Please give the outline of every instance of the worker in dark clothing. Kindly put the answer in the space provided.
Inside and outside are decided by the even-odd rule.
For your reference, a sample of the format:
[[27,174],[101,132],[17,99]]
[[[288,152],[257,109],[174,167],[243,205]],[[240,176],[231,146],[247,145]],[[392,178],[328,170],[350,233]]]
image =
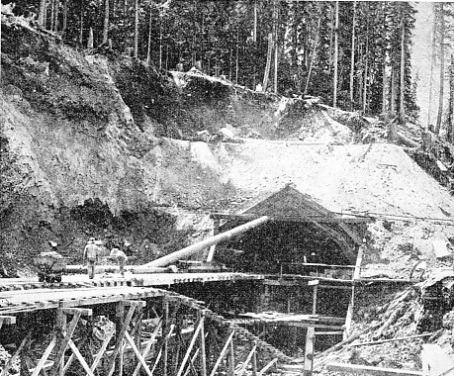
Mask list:
[[120,272],[123,277],[124,275],[124,268],[126,264],[128,258],[124,252],[117,248],[113,248],[110,255],[110,258],[116,261],[119,267],[119,272]]
[[87,268],[89,279],[93,279],[94,278],[96,263],[98,262],[99,258],[100,251],[99,247],[95,244],[95,238],[91,237],[88,242],[84,250],[83,257],[83,266],[85,266],[86,259],[88,264]]

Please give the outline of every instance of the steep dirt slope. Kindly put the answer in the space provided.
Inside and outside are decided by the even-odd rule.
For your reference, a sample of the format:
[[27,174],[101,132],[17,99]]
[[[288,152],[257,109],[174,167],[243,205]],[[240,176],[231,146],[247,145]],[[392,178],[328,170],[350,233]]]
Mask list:
[[[31,255],[47,248],[49,240],[56,241],[64,254],[77,261],[87,238],[92,235],[105,241],[107,246],[132,244],[142,262],[171,251],[212,232],[207,214],[216,211],[235,211],[291,183],[332,210],[405,216],[430,217],[448,219],[454,210],[449,194],[419,168],[399,147],[384,144],[362,145],[338,145],[354,139],[350,128],[332,120],[327,113],[305,101],[288,99],[251,92],[224,82],[191,76],[184,87],[176,86],[173,77],[163,76],[139,63],[121,57],[109,58],[81,53],[26,29],[4,29],[2,62],[4,73],[0,113],[3,141],[8,147],[1,151],[17,157],[16,165],[20,171],[24,192],[2,222],[2,249],[5,255],[29,262]],[[429,258],[432,250],[427,231],[438,236],[454,236],[445,224],[433,230],[404,225],[398,220],[393,228],[404,235],[389,240],[393,235],[381,221],[370,228],[376,236],[375,243],[365,260],[389,264],[402,258],[406,251],[400,245],[411,237],[425,241],[421,258]],[[204,130],[213,136],[226,127],[236,134],[230,142],[221,142],[219,136],[208,143],[187,141],[200,138],[199,131]],[[247,140],[241,137],[252,133],[253,137],[283,138],[287,141]],[[402,265],[398,263],[392,269],[400,272]]]

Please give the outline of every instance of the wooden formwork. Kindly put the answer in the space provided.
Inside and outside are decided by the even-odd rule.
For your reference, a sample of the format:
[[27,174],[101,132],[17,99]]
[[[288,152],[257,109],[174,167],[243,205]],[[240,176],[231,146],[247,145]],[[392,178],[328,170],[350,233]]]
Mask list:
[[[15,330],[0,330],[0,342],[5,345],[14,342],[15,348],[11,357],[1,372],[0,376],[6,376],[10,367],[19,359],[21,363],[21,376],[28,375],[60,376],[76,374],[84,374],[88,376],[141,375],[187,376],[192,375],[213,376],[221,372],[231,375],[243,375],[247,374],[262,375],[276,367],[277,362],[288,363],[291,359],[244,328],[227,320],[204,307],[203,303],[172,292],[157,289],[155,296],[133,297],[115,300],[111,298],[104,303],[97,298],[91,306],[86,300],[83,306],[59,307],[50,304],[47,310],[20,311],[17,315],[0,317],[0,324],[16,325]],[[95,322],[102,315],[114,328],[95,338]],[[45,322],[35,318],[44,313]]]

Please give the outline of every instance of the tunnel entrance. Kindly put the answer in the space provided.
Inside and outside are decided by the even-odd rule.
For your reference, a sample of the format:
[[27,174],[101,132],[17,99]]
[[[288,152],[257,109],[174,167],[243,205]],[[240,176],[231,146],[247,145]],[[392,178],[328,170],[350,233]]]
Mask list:
[[[269,336],[272,344],[274,334],[286,343],[274,345],[288,349],[295,356],[304,344],[307,329],[310,325],[311,317],[323,317],[332,322],[314,331],[331,333],[317,338],[316,348],[321,349],[326,348],[342,340],[343,325],[349,326],[354,293],[353,282],[355,271],[359,266],[361,257],[359,256],[366,230],[366,221],[362,218],[346,217],[330,211],[316,202],[309,196],[298,191],[291,184],[246,210],[230,214],[213,214],[217,228],[215,232],[224,232],[255,219],[267,216],[270,220],[258,227],[254,228],[216,246],[215,260],[224,264],[235,271],[261,274],[265,276],[255,307],[256,316],[245,314],[239,315],[239,319],[250,319],[251,331],[261,331],[260,322],[264,325],[265,335]],[[280,318],[270,322],[264,313]],[[284,336],[277,334],[286,329],[290,335]],[[304,323],[300,325],[295,320],[299,320]],[[293,324],[285,324],[286,320]]]

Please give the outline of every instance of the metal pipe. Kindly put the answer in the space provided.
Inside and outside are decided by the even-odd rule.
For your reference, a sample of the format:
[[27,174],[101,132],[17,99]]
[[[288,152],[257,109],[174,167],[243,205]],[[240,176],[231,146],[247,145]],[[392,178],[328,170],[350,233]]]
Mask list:
[[149,263],[142,265],[144,267],[161,267],[169,265],[179,260],[189,256],[208,247],[230,239],[239,234],[261,225],[271,220],[268,216],[264,216],[249,222],[225,232],[204,240],[198,243],[192,245],[157,259]]

